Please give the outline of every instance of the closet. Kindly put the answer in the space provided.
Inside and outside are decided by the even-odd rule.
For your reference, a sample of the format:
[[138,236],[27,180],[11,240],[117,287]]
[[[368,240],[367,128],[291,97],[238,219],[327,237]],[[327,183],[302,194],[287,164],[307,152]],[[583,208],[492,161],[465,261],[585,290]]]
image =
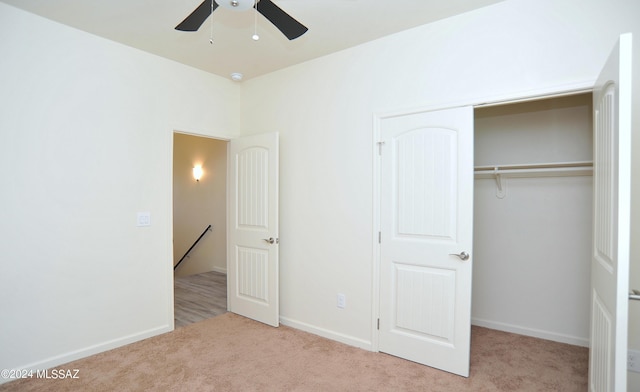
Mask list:
[[474,253],[472,324],[578,345],[587,346],[589,337],[590,255],[592,232],[592,114],[591,93],[489,107],[475,108],[475,126]]

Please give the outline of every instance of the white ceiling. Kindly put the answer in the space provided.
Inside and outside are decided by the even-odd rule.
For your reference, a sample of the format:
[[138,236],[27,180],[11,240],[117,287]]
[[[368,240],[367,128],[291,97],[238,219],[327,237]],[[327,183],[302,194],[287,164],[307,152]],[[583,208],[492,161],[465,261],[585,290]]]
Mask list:
[[[93,34],[164,57],[225,77],[234,72],[242,73],[245,80],[369,41],[410,28],[493,4],[503,0],[272,0],[275,4],[309,28],[309,32],[291,42],[260,14],[255,18],[254,9],[237,13],[219,6],[197,32],[178,32],[173,28],[196,8],[203,0],[0,0],[8,4]],[[260,40],[252,41],[255,19]],[[209,43],[212,32],[214,44]]]

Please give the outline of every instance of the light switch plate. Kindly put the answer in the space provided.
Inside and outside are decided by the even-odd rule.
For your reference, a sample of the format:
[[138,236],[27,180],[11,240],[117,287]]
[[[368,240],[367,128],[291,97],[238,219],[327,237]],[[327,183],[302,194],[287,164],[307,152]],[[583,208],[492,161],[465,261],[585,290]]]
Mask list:
[[150,212],[138,212],[137,215],[137,226],[140,227],[150,226],[151,222],[150,221]]
[[346,296],[343,294],[341,293],[337,295],[337,307],[341,309],[344,309],[346,306]]

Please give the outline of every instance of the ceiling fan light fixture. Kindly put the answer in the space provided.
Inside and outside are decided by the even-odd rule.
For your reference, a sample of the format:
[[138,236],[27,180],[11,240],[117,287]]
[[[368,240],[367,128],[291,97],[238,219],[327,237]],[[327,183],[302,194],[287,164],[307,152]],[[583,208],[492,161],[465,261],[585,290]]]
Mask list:
[[[193,32],[198,30],[205,20],[210,17],[219,6],[227,9],[239,11],[254,8],[256,15],[259,13],[263,16],[290,40],[296,39],[307,32],[309,29],[299,22],[286,12],[280,8],[270,0],[204,0],[201,4],[179,24],[175,28],[176,30]],[[253,33],[257,35],[257,30]]]
[[215,0],[216,3],[221,7],[232,10],[237,11],[242,11],[247,10],[254,7],[255,0]]

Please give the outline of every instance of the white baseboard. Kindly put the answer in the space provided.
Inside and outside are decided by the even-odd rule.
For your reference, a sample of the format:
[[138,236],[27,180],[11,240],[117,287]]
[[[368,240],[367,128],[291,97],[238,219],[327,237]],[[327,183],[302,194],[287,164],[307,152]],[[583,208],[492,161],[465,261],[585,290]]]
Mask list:
[[352,346],[364,349],[369,351],[373,351],[373,347],[372,342],[344,334],[322,328],[284,317],[280,317],[280,323],[287,326],[307,332]]
[[589,342],[588,338],[584,338],[547,331],[515,325],[476,318],[471,318],[471,324],[474,325],[517,334],[539,338],[574,345],[585,347],[589,347]]
[[[65,353],[26,365],[17,365],[12,367],[13,369],[30,370],[34,371],[48,369],[90,356],[96,354],[110,350],[151,337],[165,333],[173,330],[173,326],[165,325],[160,327],[154,328],[109,341],[73,351]],[[13,380],[0,377],[0,385]]]
[[222,267],[213,267],[212,271],[224,274],[227,274],[227,269]]

